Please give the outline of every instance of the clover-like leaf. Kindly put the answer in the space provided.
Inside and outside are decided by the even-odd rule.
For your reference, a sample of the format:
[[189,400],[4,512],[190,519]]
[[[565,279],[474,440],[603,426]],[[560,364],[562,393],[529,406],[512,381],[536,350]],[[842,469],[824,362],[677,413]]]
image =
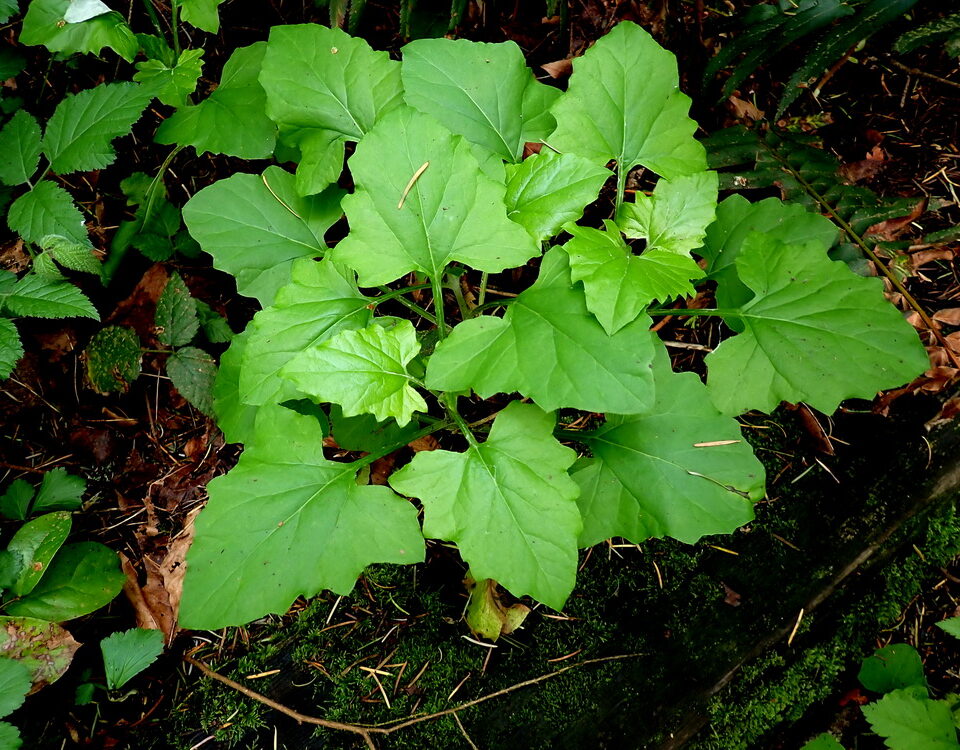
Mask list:
[[522,264],[539,253],[539,247],[522,227],[507,218],[503,185],[482,174],[470,143],[450,133],[431,117],[404,106],[383,117],[358,146],[349,164],[359,189],[342,201],[351,227],[350,234],[334,248],[334,257],[358,272],[360,286],[373,286],[393,281],[413,270],[438,279],[449,262],[457,261],[492,274]]
[[727,308],[739,306],[750,300],[754,293],[737,277],[736,260],[744,240],[753,232],[762,232],[770,239],[792,244],[817,243],[826,251],[837,239],[838,229],[828,218],[804,209],[802,205],[783,202],[777,198],[770,198],[754,203],[739,195],[731,195],[718,205],[715,220],[708,228],[703,243],[698,253],[708,261],[708,276],[717,282],[716,298],[718,307]]
[[[266,92],[266,112],[279,126],[285,140],[309,153],[298,169],[298,184],[301,194],[317,191],[317,185],[334,180],[342,168],[344,141],[358,141],[371,129],[381,116],[402,103],[400,64],[390,59],[388,53],[372,50],[364,40],[350,36],[338,28],[328,28],[313,24],[272,27],[260,80]],[[312,174],[319,169],[323,177]]]
[[371,320],[370,299],[360,293],[355,284],[352,273],[345,273],[329,260],[318,262],[308,259],[299,259],[292,266],[290,283],[279,290],[273,305],[257,313],[249,327],[249,342],[246,347],[239,376],[239,397],[244,403],[258,405],[295,397],[295,390],[289,381],[278,376],[280,369],[298,354],[343,330],[364,328]]
[[505,199],[509,218],[523,226],[539,242],[557,234],[564,224],[578,220],[582,215],[585,206],[596,199],[600,189],[611,174],[609,170],[575,154],[561,154],[545,149],[538,154],[532,155],[517,165],[508,165]]
[[577,564],[577,539],[582,525],[575,500],[579,490],[566,472],[577,456],[573,450],[562,445],[551,435],[556,419],[536,406],[513,401],[497,416],[487,440],[481,444],[472,443],[463,454],[443,450],[419,452],[409,465],[392,475],[389,482],[396,491],[422,500],[424,507],[424,535],[456,542],[475,579],[493,578],[517,596],[527,594],[559,610],[574,587]]
[[182,107],[160,125],[154,139],[159,143],[194,147],[199,155],[208,152],[226,154],[248,159],[267,158],[273,153],[277,135],[277,127],[264,113],[266,98],[258,79],[267,44],[260,42],[234,50],[224,67],[219,86],[204,100],[197,105]]
[[927,697],[925,688],[914,687],[895,690],[883,696],[880,700],[862,707],[863,712],[875,732],[885,739],[887,747],[897,750],[957,750],[960,746],[957,740],[957,730],[947,701],[935,701]]
[[17,110],[0,131],[0,183],[13,186],[27,182],[37,170],[41,148],[41,137],[40,128],[35,118],[24,110]]
[[671,179],[663,178],[659,180],[652,195],[636,194],[636,202],[622,204],[617,220],[618,225],[628,237],[646,240],[647,251],[658,249],[681,254],[686,254],[702,245],[707,227],[715,220],[718,188],[718,177],[716,172],[700,172]]
[[65,54],[88,53],[99,55],[104,47],[112,49],[127,61],[132,62],[140,47],[132,31],[120,13],[112,12],[77,23],[69,23],[64,20],[72,0],[31,0],[23,21],[19,42],[25,45],[43,45],[51,52],[60,52]]
[[[440,38],[415,40],[403,48],[402,78],[405,99],[408,104],[437,118],[444,126],[509,162],[520,162],[525,142],[543,138],[552,131],[554,123],[548,111],[553,100],[560,96],[560,92],[535,80],[526,64],[522,50],[513,42],[485,43]],[[529,123],[544,112],[547,118],[532,133]],[[530,88],[542,89],[535,94],[526,92]]]
[[345,330],[300,353],[284,367],[281,374],[293,381],[299,390],[320,402],[331,402],[340,404],[346,417],[370,413],[380,421],[393,417],[402,426],[411,421],[413,411],[427,411],[426,403],[411,384],[411,378],[406,366],[421,351],[415,329],[410,321],[401,319],[388,324],[381,319],[360,330]]
[[191,234],[212,257],[214,266],[235,276],[239,293],[257,298],[264,307],[270,305],[278,289],[290,281],[291,265],[296,258],[321,256],[326,249],[324,234],[341,216],[340,200],[344,192],[334,186],[318,196],[302,197],[295,190],[294,176],[277,166],[270,166],[262,175],[236,174],[197,192],[183,208],[183,218]]
[[415,508],[384,486],[362,486],[356,482],[357,465],[332,462],[323,457],[321,428],[316,420],[279,406],[260,407],[254,436],[233,471],[208,483],[209,501],[196,520],[196,537],[188,554],[180,623],[189,628],[213,628],[242,624],[268,613],[283,613],[299,595],[312,596],[326,587],[341,595],[349,593],[364,567],[375,562],[412,563],[423,560],[424,546]]
[[121,590],[125,577],[119,566],[116,554],[106,546],[95,542],[82,542],[63,546],[55,557],[46,574],[29,594],[7,605],[6,610],[9,614],[61,622],[87,614],[109,603]]
[[50,161],[51,169],[59,175],[104,168],[114,161],[116,154],[111,144],[114,139],[128,133],[149,102],[150,94],[141,86],[128,82],[104,84],[70,95],[61,100],[47,124],[43,139],[43,152]]
[[114,633],[100,642],[100,646],[104,662],[105,673],[108,689],[115,690],[122,688],[128,681],[152,664],[163,651],[164,644],[163,633],[159,630],[151,630],[140,628],[134,628],[126,631]]
[[19,197],[10,207],[7,219],[8,227],[22,237],[25,241],[38,244],[47,237],[53,235],[62,236],[77,244],[88,247],[92,247],[82,215],[68,192],[50,180],[41,180],[33,189]]
[[583,283],[587,308],[592,312],[608,334],[612,335],[637,319],[655,298],[664,303],[675,296],[692,296],[695,292],[691,280],[702,276],[703,272],[689,255],[659,248],[648,249],[641,255],[634,255],[631,249],[624,241],[617,225],[607,219],[605,223],[606,231],[569,224],[565,227],[574,237],[562,247],[569,256],[571,279]]
[[186,105],[190,96],[196,89],[197,81],[201,75],[203,63],[202,58],[204,50],[200,49],[183,51],[173,66],[166,65],[162,60],[150,59],[136,63],[137,73],[132,77],[161,102],[170,106],[179,107]]
[[472,389],[485,398],[497,393],[518,391],[546,410],[568,407],[597,412],[638,413],[653,404],[653,377],[651,371],[654,349],[649,333],[650,318],[643,315],[610,336],[588,310],[582,289],[573,285],[565,253],[557,247],[544,255],[537,283],[520,295],[509,307],[503,319],[485,315],[460,323],[436,349],[429,362],[425,383],[430,390],[463,391]]
[[739,277],[757,296],[724,316],[742,323],[744,332],[725,341],[707,357],[708,386],[715,404],[726,414],[738,414],[751,409],[771,412],[781,401],[804,402],[825,413],[832,413],[844,398],[871,398],[881,389],[898,386],[924,372],[929,366],[928,356],[914,329],[883,297],[881,280],[857,276],[842,263],[830,261],[819,242],[786,245],[754,232],[742,244],[736,266]]
[[584,524],[580,545],[586,547],[616,535],[637,543],[652,537],[671,537],[690,544],[706,535],[731,532],[753,518],[752,502],[764,495],[764,469],[742,437],[738,421],[718,413],[696,373],[673,373],[665,348],[658,343],[654,369],[656,401],[650,409],[630,417],[607,415],[606,424],[581,438],[594,456],[578,460],[571,473],[581,490],[579,502]]
[[597,42],[582,57],[575,59],[568,89],[551,109],[559,127],[548,139],[552,147],[591,158],[600,163],[616,160],[622,180],[630,169],[641,164],[662,176],[670,178],[706,170],[705,149],[692,137],[697,125],[688,115],[690,99],[680,92],[676,60],[672,54],[658,45],[648,33],[632,22],[623,21]]

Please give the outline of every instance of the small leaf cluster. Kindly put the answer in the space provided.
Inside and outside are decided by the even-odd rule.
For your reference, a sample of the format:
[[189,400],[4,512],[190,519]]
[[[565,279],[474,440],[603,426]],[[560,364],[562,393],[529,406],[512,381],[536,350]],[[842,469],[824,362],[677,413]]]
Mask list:
[[[238,466],[209,484],[210,501],[197,520],[180,615],[185,626],[209,628],[249,621],[326,588],[345,594],[368,563],[422,561],[425,537],[455,542],[475,582],[498,581],[509,591],[560,608],[575,585],[578,549],[616,535],[637,542],[664,535],[691,543],[708,534],[730,532],[752,519],[752,503],[764,494],[763,468],[742,437],[736,415],[799,400],[830,413],[844,400],[902,384],[927,368],[926,352],[912,329],[883,298],[880,281],[859,277],[827,256],[838,235],[829,220],[774,199],[753,203],[735,195],[717,204],[718,186],[679,87],[675,59],[638,26],[625,21],[577,60],[566,93],[535,81],[517,45],[431,39],[407,44],[399,62],[339,30],[310,24],[274,27],[268,40],[234,52],[213,95],[179,110],[160,127],[158,141],[250,158],[276,157],[261,174],[237,173],[197,192],[182,210],[193,239],[263,308],[224,354],[214,388],[214,413],[228,440],[246,444]],[[691,373],[675,373],[651,319],[677,314],[721,317],[733,334],[706,356],[707,383]],[[367,485],[370,464],[433,432],[442,449],[421,451],[382,485]],[[713,289],[718,308],[685,310],[673,302]],[[629,177],[637,167],[658,181],[645,193]]]

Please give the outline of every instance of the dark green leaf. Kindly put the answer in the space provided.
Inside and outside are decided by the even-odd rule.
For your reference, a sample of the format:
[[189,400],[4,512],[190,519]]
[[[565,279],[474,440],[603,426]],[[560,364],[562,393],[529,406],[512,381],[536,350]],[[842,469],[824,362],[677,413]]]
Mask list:
[[175,65],[169,67],[162,60],[152,59],[136,63],[138,72],[132,77],[163,103],[175,107],[181,107],[187,104],[190,96],[196,89],[197,81],[201,74],[203,49],[183,50]]
[[37,169],[41,150],[41,137],[40,128],[35,118],[24,110],[19,110],[4,125],[0,132],[0,182],[13,186],[25,183],[33,176]]
[[0,379],[4,379],[10,376],[17,364],[24,354],[23,348],[18,331],[13,321],[7,318],[0,317]]
[[22,31],[19,38],[21,45],[44,45],[50,52],[99,54],[104,47],[109,47],[126,60],[132,62],[139,48],[138,42],[120,13],[110,13],[79,23],[65,23],[64,18],[71,0],[30,0],[29,7],[23,21]]
[[[27,522],[16,531],[6,548],[17,557],[20,565],[18,576],[10,590],[17,596],[21,597],[33,591],[44,576],[49,574],[51,561],[66,539],[72,524],[70,513],[61,511],[47,514]],[[19,614],[14,612],[8,608],[10,614]]]
[[[0,657],[0,717],[5,717],[21,706],[31,686],[30,670],[22,663],[6,657]],[[5,747],[1,743],[0,747]]]
[[119,690],[131,679],[152,664],[163,651],[164,645],[163,633],[159,630],[135,629],[115,633],[99,642],[103,658],[107,685],[109,690]]
[[158,300],[155,321],[159,341],[167,346],[176,347],[188,344],[195,336],[199,328],[196,302],[180,276],[174,271],[171,275]]
[[916,686],[926,688],[927,682],[924,676],[923,665],[919,654],[915,648],[907,644],[895,644],[881,648],[863,662],[858,677],[861,683],[866,689],[879,693],[887,693],[898,689]]
[[109,326],[98,332],[91,340],[85,352],[86,369],[88,378],[95,391],[102,394],[126,390],[139,375],[141,370],[141,351],[139,338],[133,329],[120,326]]
[[86,490],[86,481],[81,477],[69,474],[64,468],[60,467],[44,473],[40,488],[38,489],[36,499],[31,510],[32,513],[46,512],[58,510],[76,510],[80,508],[82,503],[82,496]]
[[15,479],[6,489],[0,499],[0,516],[12,520],[26,520],[31,502],[35,493],[34,487],[24,479]]
[[33,189],[19,197],[10,207],[7,219],[8,226],[26,241],[37,244],[50,235],[62,236],[76,244],[92,247],[82,215],[75,205],[70,194],[50,180],[41,180]]
[[212,357],[205,352],[194,347],[183,347],[171,354],[166,363],[166,371],[176,389],[186,400],[203,413],[209,416],[214,417],[213,398],[214,383],[217,375],[217,367]]

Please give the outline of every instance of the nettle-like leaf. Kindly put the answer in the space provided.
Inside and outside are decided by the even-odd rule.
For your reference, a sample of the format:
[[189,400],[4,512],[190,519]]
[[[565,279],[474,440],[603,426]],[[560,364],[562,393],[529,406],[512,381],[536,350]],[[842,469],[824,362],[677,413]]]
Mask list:
[[217,371],[217,367],[211,355],[198,348],[188,346],[179,348],[168,357],[166,365],[167,374],[175,388],[183,397],[200,411],[209,416],[214,416],[214,399],[213,392]]
[[17,364],[24,354],[24,350],[15,324],[7,318],[0,317],[0,379],[5,379],[11,375]]
[[50,161],[52,170],[60,174],[99,169],[111,164],[116,157],[110,141],[129,132],[149,102],[150,96],[146,89],[134,83],[121,82],[105,84],[65,97],[59,104],[47,124],[43,140],[43,152]]
[[475,579],[494,578],[517,596],[527,594],[559,610],[574,587],[577,563],[577,539],[582,525],[575,501],[579,490],[566,472],[577,456],[573,450],[563,446],[551,435],[556,418],[535,406],[512,401],[497,417],[485,443],[471,445],[464,454],[440,450],[417,453],[412,462],[390,478],[390,485],[399,492],[422,500],[424,507],[424,535],[456,542]]
[[239,378],[239,397],[244,404],[260,405],[296,397],[291,381],[279,377],[280,370],[298,354],[342,331],[365,328],[371,321],[370,299],[359,292],[351,272],[343,272],[330,259],[317,262],[310,259],[301,259],[294,262],[291,272],[291,282],[278,291],[273,305],[258,313],[249,326],[249,342],[245,348]]
[[592,312],[608,334],[613,335],[638,318],[655,298],[665,302],[676,296],[692,296],[695,292],[691,280],[702,276],[703,272],[689,255],[659,248],[647,250],[641,255],[635,255],[623,239],[619,227],[608,219],[605,223],[606,231],[572,225],[565,227],[574,237],[562,247],[569,257],[571,277],[574,281],[583,283],[587,308]]
[[197,81],[201,75],[203,63],[202,58],[204,51],[200,49],[183,51],[173,66],[166,65],[162,60],[150,59],[136,63],[137,72],[132,79],[138,82],[161,102],[170,106],[179,107],[186,105],[189,97],[196,89]]
[[885,695],[880,700],[862,707],[863,712],[875,732],[885,739],[887,747],[897,750],[955,750],[960,747],[957,738],[957,732],[949,704],[945,701],[933,701],[927,695],[926,688],[913,687],[896,690]]
[[597,166],[587,159],[573,154],[559,154],[544,148],[540,153],[532,155],[518,165],[507,165],[507,176],[505,200],[509,218],[523,226],[539,243],[557,234],[566,223],[579,220],[586,205],[596,200],[600,189],[612,173],[605,168]]
[[209,502],[196,521],[196,537],[187,557],[188,570],[181,607],[181,623],[186,627],[203,628],[245,623],[268,613],[283,613],[299,595],[312,596],[324,588],[346,595],[365,566],[375,562],[412,563],[423,559],[424,545],[414,507],[385,487],[359,485],[356,478],[359,465],[330,462],[322,454],[322,431],[315,419],[279,406],[260,408],[255,433],[234,470],[208,484]]
[[[34,270],[37,270],[37,260],[44,258],[48,260],[52,259],[64,267],[72,270],[89,273],[99,274],[102,268],[100,260],[92,253],[91,248],[87,243],[78,243],[66,237],[55,235],[47,235],[37,243],[44,252],[34,258]],[[60,275],[54,266],[52,275]]]
[[362,330],[345,330],[296,356],[283,369],[281,374],[292,380],[299,390],[319,402],[331,402],[340,404],[346,417],[370,414],[380,421],[393,417],[401,426],[410,422],[413,411],[427,411],[427,405],[411,384],[411,376],[407,371],[407,364],[421,351],[415,330],[410,321],[379,319]]
[[31,0],[24,18],[19,43],[26,45],[42,45],[52,52],[60,52],[65,54],[88,53],[99,55],[105,46],[111,49],[131,63],[139,51],[139,45],[133,33],[122,16],[116,12],[100,15],[78,23],[67,23],[65,19],[71,0]]
[[673,373],[665,348],[658,342],[655,362],[656,400],[650,409],[633,416],[607,415],[606,423],[594,432],[584,434],[582,439],[594,456],[578,460],[571,473],[581,490],[579,502],[584,526],[579,544],[586,547],[617,535],[637,544],[651,537],[672,537],[689,544],[708,534],[729,533],[753,519],[752,503],[764,496],[764,468],[742,437],[737,420],[722,415],[711,402],[706,388],[695,373]]
[[290,281],[290,269],[295,258],[321,256],[326,249],[324,234],[342,215],[340,204],[343,191],[333,186],[318,196],[301,197],[295,189],[294,176],[277,166],[270,166],[262,175],[240,174],[219,181],[195,194],[183,208],[183,219],[191,234],[206,252],[212,254],[214,266],[235,276],[239,293],[257,298],[264,307],[270,305],[278,289]]
[[358,190],[342,200],[351,228],[350,234],[334,248],[333,257],[357,271],[361,286],[373,286],[395,280],[413,270],[438,279],[448,264],[457,261],[476,269],[492,273],[524,263],[539,253],[539,247],[524,229],[507,218],[503,186],[483,174],[468,142],[450,133],[429,116],[405,107],[390,112],[359,144],[349,164]]
[[716,219],[708,228],[701,248],[697,252],[708,261],[708,276],[717,282],[716,298],[718,307],[727,308],[745,304],[754,294],[737,276],[736,259],[747,236],[754,232],[761,232],[770,239],[793,244],[817,243],[825,251],[835,243],[838,235],[838,228],[827,218],[807,210],[803,206],[784,202],[776,198],[770,198],[754,203],[739,195],[731,195],[716,208]]
[[771,412],[781,401],[804,402],[825,413],[832,413],[844,398],[872,398],[877,391],[905,383],[926,370],[930,362],[914,330],[883,297],[880,279],[859,277],[840,262],[830,261],[818,242],[787,245],[754,232],[743,241],[736,265],[738,276],[755,294],[753,299],[723,316],[741,322],[744,332],[725,341],[707,357],[708,385],[715,404],[726,414],[738,414],[751,409]]
[[52,235],[64,237],[76,244],[92,247],[82,215],[68,192],[50,180],[41,180],[33,189],[19,197],[10,207],[7,218],[7,222],[10,229],[20,235],[25,241],[38,244],[45,238]]
[[187,345],[193,339],[199,328],[199,320],[197,314],[197,304],[183,280],[177,273],[172,273],[158,300],[155,317],[158,340],[163,344],[174,347]]
[[140,375],[142,355],[139,337],[132,328],[121,326],[107,326],[95,334],[86,348],[84,356],[88,381],[95,391],[102,394],[125,391],[134,380]]
[[680,254],[685,254],[701,246],[708,226],[715,220],[718,188],[718,177],[716,172],[702,172],[671,179],[659,179],[652,195],[637,194],[635,202],[623,204],[616,221],[628,237],[646,240],[648,250],[663,250]]
[[705,171],[706,165],[705,150],[693,137],[697,124],[687,115],[691,100],[680,92],[676,60],[672,54],[658,45],[646,31],[632,22],[621,22],[574,63],[568,89],[551,108],[559,126],[547,140],[555,148],[589,157],[601,164],[615,159],[622,179],[631,168],[642,165],[667,178]]
[[182,107],[158,127],[155,140],[159,143],[194,147],[199,155],[207,152],[223,154],[249,159],[267,158],[273,153],[277,135],[276,125],[263,113],[266,103],[265,93],[258,80],[267,46],[263,41],[235,50],[225,65],[219,85],[205,100],[194,106]]
[[559,249],[552,249],[544,256],[537,282],[510,305],[504,318],[482,316],[461,323],[437,347],[427,366],[426,384],[431,390],[462,391],[472,389],[484,399],[500,392],[520,392],[546,410],[568,407],[597,412],[638,413],[653,404],[653,379],[651,367],[655,349],[648,332],[650,320],[645,314],[610,336],[587,309],[583,291],[572,283],[565,254]]
[[525,142],[537,142],[551,133],[556,123],[548,111],[551,103],[560,96],[560,91],[536,81],[526,64],[522,50],[513,42],[495,44],[445,39],[421,39],[403,47],[402,77],[405,101],[411,106],[435,117],[447,128],[509,162],[521,162]]
[[302,194],[312,194],[336,180],[342,170],[345,141],[360,141],[382,116],[402,103],[400,64],[390,59],[388,53],[372,50],[364,40],[352,37],[339,29],[307,24],[272,27],[260,79],[266,93],[266,112],[280,129],[285,141],[301,149],[305,157],[297,171],[298,188]]
[[64,279],[51,279],[29,273],[9,288],[0,288],[0,305],[15,315],[46,318],[86,317],[99,321],[99,315],[91,303],[76,286]]
[[12,186],[23,184],[29,180],[37,170],[41,149],[41,136],[40,127],[35,118],[24,110],[18,110],[5,124],[0,131],[0,182]]

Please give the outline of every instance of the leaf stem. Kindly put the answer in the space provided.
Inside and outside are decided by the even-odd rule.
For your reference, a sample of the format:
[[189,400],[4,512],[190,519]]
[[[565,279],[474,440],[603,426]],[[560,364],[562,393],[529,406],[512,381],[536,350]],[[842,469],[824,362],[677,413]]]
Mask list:
[[463,321],[473,317],[474,313],[467,303],[462,290],[460,278],[452,274],[448,274],[447,278],[450,288],[456,299]]
[[427,288],[431,288],[431,284],[419,284],[395,290],[391,290],[385,287],[379,287],[382,289],[386,288],[388,291],[384,294],[372,300],[373,304],[378,305],[384,302],[398,298],[405,294]]
[[465,419],[459,413],[456,407],[456,397],[448,393],[443,393],[440,399],[441,403],[444,407],[468,442],[472,448],[479,448],[479,444]]
[[143,4],[152,24],[158,35],[162,38],[164,37],[164,33],[155,9],[152,0],[144,0]]
[[478,294],[477,305],[475,311],[484,305],[489,277],[489,272],[482,272],[481,277]]
[[171,0],[171,32],[173,44],[173,49],[177,60],[179,60],[180,54],[180,46],[178,29],[179,21],[179,6],[180,0]]
[[439,420],[406,437],[402,443],[396,444],[365,456],[352,463],[359,469],[361,469],[390,454],[409,444],[409,443],[443,429],[451,427],[455,424],[449,420]]
[[557,428],[553,430],[553,435],[558,438],[563,438],[581,443],[585,443],[586,441],[584,432],[571,430],[566,430]]
[[[392,298],[425,319],[437,326],[438,324],[436,317],[420,306],[402,296],[397,296]],[[374,299],[374,302],[378,304],[380,300],[385,300],[384,298],[387,294],[392,294],[394,290],[387,286],[376,287],[385,293],[383,297]],[[426,287],[432,286],[430,285],[423,285]]]
[[437,328],[439,340],[443,342],[447,333],[444,318],[443,293],[442,284],[442,270],[441,273],[434,274],[431,278],[432,292],[433,294]]
[[615,207],[613,218],[616,222],[622,203],[623,205],[626,179],[628,170],[625,170],[622,165],[622,160],[619,160],[617,164],[617,187]]
[[727,309],[679,309],[670,308],[666,309],[647,309],[647,315],[654,316],[688,315],[691,316],[712,316],[735,317],[740,317],[739,311]]

